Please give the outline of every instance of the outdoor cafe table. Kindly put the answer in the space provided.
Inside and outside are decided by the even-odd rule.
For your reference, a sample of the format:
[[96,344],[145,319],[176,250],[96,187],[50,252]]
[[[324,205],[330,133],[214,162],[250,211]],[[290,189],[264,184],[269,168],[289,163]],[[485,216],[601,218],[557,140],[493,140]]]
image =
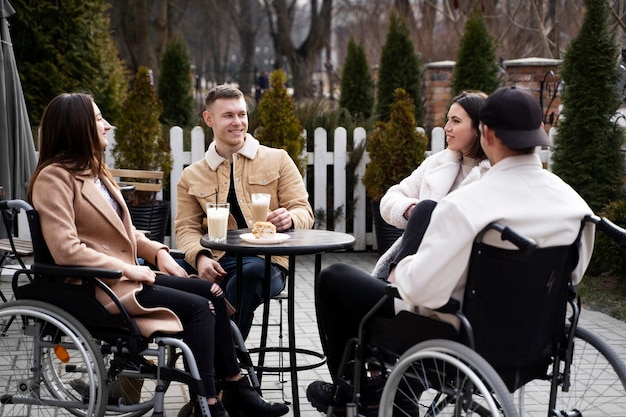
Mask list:
[[[209,240],[207,234],[201,238],[201,244],[210,249],[224,251],[236,256],[237,262],[238,294],[241,294],[242,256],[249,256],[262,255],[266,257],[265,272],[266,272],[265,301],[263,316],[263,324],[261,340],[262,353],[267,336],[267,326],[269,314],[269,276],[271,256],[289,256],[289,268],[287,280],[288,306],[288,334],[289,370],[291,374],[291,383],[293,403],[293,412],[295,417],[300,417],[300,408],[298,392],[297,371],[322,365],[324,361],[311,366],[297,367],[296,353],[310,354],[325,360],[323,355],[316,352],[296,348],[295,325],[295,276],[296,256],[315,254],[315,260],[314,273],[316,278],[321,268],[321,253],[338,251],[353,248],[356,239],[350,234],[324,230],[308,229],[295,229],[284,232],[290,238],[280,243],[263,244],[255,243],[250,243],[241,238],[242,233],[251,233],[250,229],[228,230],[227,239],[223,242],[214,242]],[[262,367],[263,358],[260,354],[260,366]],[[236,306],[240,308],[241,296]]]

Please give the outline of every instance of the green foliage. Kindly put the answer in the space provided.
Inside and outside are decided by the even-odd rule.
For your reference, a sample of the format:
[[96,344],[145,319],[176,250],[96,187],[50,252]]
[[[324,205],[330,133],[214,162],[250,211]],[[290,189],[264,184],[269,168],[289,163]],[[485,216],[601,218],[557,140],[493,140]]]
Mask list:
[[50,0],[42,0],[35,2],[27,0],[10,0],[17,13],[10,18],[13,44],[29,113],[33,124],[38,124],[44,109],[51,98],[62,92],[87,92],[93,95],[104,116],[113,124],[117,122],[127,87],[127,76],[109,30],[109,20],[106,14],[108,6],[104,0],[66,0],[62,1]]
[[[116,143],[112,151],[117,168],[144,170],[160,170],[164,172],[164,177],[168,179],[172,164],[172,160],[170,146],[164,134],[162,126],[159,122],[163,107],[153,88],[149,71],[146,67],[139,67],[136,76],[134,86],[123,104],[123,112],[116,126],[115,137]],[[152,197],[136,190],[135,195],[138,200],[132,203],[139,204]]]
[[385,43],[382,49],[381,54],[378,77],[376,112],[380,121],[388,121],[391,113],[390,107],[394,100],[394,92],[396,88],[401,88],[407,92],[415,104],[414,115],[417,123],[421,125],[423,121],[423,114],[420,63],[406,25],[400,18],[394,10],[390,15],[389,26]]
[[371,115],[374,104],[374,96],[373,81],[370,74],[365,53],[362,45],[355,42],[352,36],[349,41],[347,53],[342,72],[341,81],[341,95],[339,103],[341,107],[346,108],[353,117],[357,118],[362,116],[368,119]]
[[157,86],[157,95],[163,104],[163,113],[161,116],[161,122],[166,125],[171,126],[180,126],[184,128],[192,127],[197,121],[194,112],[193,98],[191,94],[192,84],[190,76],[191,61],[188,46],[184,38],[177,36],[169,40],[161,61],[160,73]]
[[623,156],[619,152],[624,139],[623,132],[612,120],[621,102],[617,87],[619,73],[615,64],[619,49],[608,21],[609,15],[609,6],[606,0],[587,0],[587,10],[578,36],[570,43],[565,56],[561,73],[565,86],[560,100],[563,105],[562,118],[554,142],[553,171],[580,193],[594,211],[598,211],[609,202],[619,200],[622,195]]
[[[592,260],[589,268],[588,273],[595,275],[604,274],[606,273],[618,276],[620,280],[626,284],[626,246],[621,246],[612,239],[603,233],[596,233],[595,245]],[[626,226],[626,201],[620,200],[607,204],[599,215],[607,218],[614,223],[623,227]]]
[[[314,130],[319,127],[324,129],[331,135],[339,126],[347,129],[349,141],[355,128],[360,126],[370,131],[375,125],[375,119],[371,116],[367,119],[362,116],[352,117],[346,108],[336,106],[337,103],[324,98],[296,102],[295,108],[295,114],[303,127],[306,130],[309,149],[312,150],[314,134]],[[333,147],[333,141],[331,136],[328,144],[329,148]]]
[[366,148],[369,153],[370,161],[366,168],[363,180],[368,196],[375,200],[380,200],[388,188],[410,175],[417,166],[424,160],[427,143],[426,133],[416,131],[417,126],[414,114],[414,106],[412,98],[403,89],[399,88],[394,91],[394,101],[391,107],[391,113],[389,122],[378,122],[375,130],[367,137]]
[[279,69],[270,73],[270,88],[265,93],[259,103],[258,108],[261,118],[262,126],[255,131],[255,135],[260,142],[268,146],[285,149],[297,165],[301,173],[305,173],[307,160],[303,153],[307,142],[302,135],[303,128],[294,113],[295,105],[285,86],[287,78],[285,72]]
[[490,93],[500,86],[499,71],[496,55],[496,44],[494,39],[488,32],[479,3],[475,3],[466,23],[463,36],[460,41],[452,81],[452,96],[455,96],[463,91],[474,90]]

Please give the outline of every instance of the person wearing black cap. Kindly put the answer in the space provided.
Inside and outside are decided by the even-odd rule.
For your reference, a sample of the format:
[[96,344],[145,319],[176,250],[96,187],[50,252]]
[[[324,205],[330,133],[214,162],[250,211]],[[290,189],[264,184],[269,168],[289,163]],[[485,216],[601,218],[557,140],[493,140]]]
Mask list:
[[[429,224],[421,241],[413,252],[399,261],[388,279],[397,285],[402,299],[392,300],[377,312],[381,317],[391,317],[402,309],[434,315],[430,310],[446,305],[450,297],[462,301],[467,275],[467,269],[474,237],[489,223],[498,221],[535,240],[539,247],[567,245],[575,241],[578,235],[582,218],[593,212],[579,194],[558,177],[542,167],[541,159],[534,153],[536,146],[551,146],[551,142],[543,128],[541,108],[537,100],[526,90],[514,87],[498,89],[490,95],[480,112],[481,144],[493,167],[480,180],[464,186],[442,198],[434,210]],[[321,271],[315,284],[318,325],[331,374],[335,380],[337,370],[331,367],[339,362],[346,342],[357,335],[359,321],[384,294],[385,283],[349,265],[337,263]],[[331,405],[339,416],[345,404],[344,398],[333,400],[334,384],[316,380],[306,389],[309,400],[319,410],[324,411]],[[573,284],[579,283],[591,258],[595,229],[588,223],[582,234],[579,245],[579,261],[572,274]],[[369,398],[380,394],[374,381],[362,381],[367,390],[361,392],[363,406],[359,411],[367,414],[370,406],[373,415],[377,398]],[[513,248],[511,244],[487,233],[484,242],[498,247]],[[441,315],[441,319],[456,324],[456,317]]]

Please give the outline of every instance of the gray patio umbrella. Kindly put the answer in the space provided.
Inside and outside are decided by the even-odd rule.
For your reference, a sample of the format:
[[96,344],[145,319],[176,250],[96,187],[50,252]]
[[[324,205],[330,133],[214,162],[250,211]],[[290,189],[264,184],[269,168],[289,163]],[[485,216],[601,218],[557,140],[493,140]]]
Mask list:
[[9,24],[7,18],[16,12],[7,0],[0,0],[0,120],[0,184],[4,189],[4,199],[25,198],[27,183],[36,165],[37,160],[33,137],[17,67],[9,30]]

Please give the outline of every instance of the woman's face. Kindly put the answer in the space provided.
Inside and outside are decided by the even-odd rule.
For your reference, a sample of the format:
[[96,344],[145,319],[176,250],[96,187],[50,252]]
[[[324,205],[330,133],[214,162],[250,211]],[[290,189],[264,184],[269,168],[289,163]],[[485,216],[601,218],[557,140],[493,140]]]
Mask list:
[[97,132],[100,144],[103,150],[108,144],[107,137],[107,132],[111,129],[111,125],[103,118],[101,113],[97,105],[94,102],[93,104],[96,124]]
[[445,130],[448,149],[455,151],[459,151],[465,155],[469,153],[474,143],[478,138],[478,132],[472,125],[471,117],[469,115],[459,103],[453,103],[450,107],[447,116],[447,121],[444,128]]

